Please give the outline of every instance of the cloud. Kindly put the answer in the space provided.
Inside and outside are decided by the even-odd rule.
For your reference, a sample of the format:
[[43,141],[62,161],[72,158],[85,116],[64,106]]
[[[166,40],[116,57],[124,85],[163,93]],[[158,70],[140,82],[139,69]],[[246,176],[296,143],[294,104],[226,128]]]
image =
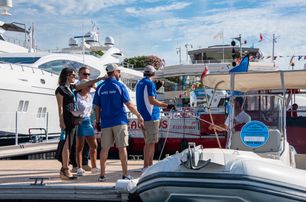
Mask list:
[[63,1],[53,0],[48,0],[48,2],[39,0],[33,0],[29,3],[30,2],[25,0],[21,0],[17,2],[19,4],[28,3],[34,6],[35,6],[39,7],[42,11],[50,14],[69,15],[71,14],[76,15],[80,14],[84,15],[88,14],[92,14],[106,8],[114,6],[123,5],[136,1],[134,0],[89,0],[91,1],[85,0],[67,0]]
[[169,5],[160,6],[148,8],[141,8],[129,7],[125,9],[126,12],[130,14],[137,15],[147,15],[154,14],[162,12],[170,11],[174,10],[178,10],[183,9],[192,4],[189,2],[176,2]]

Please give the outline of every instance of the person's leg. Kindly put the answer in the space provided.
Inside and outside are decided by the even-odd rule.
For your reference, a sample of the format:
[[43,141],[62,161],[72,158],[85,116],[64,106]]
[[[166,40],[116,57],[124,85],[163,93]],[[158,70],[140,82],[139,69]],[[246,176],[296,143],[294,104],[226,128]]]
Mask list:
[[69,158],[70,162],[69,162],[75,169],[72,170],[75,172],[76,172],[77,165],[76,154],[76,130],[72,130],[71,133],[71,135],[75,138],[71,138],[70,143],[71,147],[70,145],[70,154]]
[[100,177],[104,177],[105,176],[106,162],[108,157],[108,153],[110,148],[113,144],[114,140],[113,136],[112,129],[111,127],[107,128],[102,128],[101,142],[100,160],[100,169],[101,167],[100,173]]
[[100,166],[101,170],[100,172],[100,176],[105,176],[106,163],[108,156],[109,148],[111,147],[101,147],[100,158]]
[[80,136],[78,136],[76,142],[76,149],[77,153],[76,151],[77,155],[76,155],[77,157],[77,166],[78,168],[82,168],[82,153],[84,142],[84,137]]
[[147,162],[147,167],[153,165],[153,161],[155,150],[155,143],[151,143],[147,144],[147,160],[146,158]]
[[84,166],[88,165],[89,155],[89,146],[86,140],[84,143],[83,151],[82,156],[83,154],[82,159],[82,165]]
[[95,136],[90,136],[86,137],[86,142],[88,143],[90,150],[90,154],[91,164],[92,168],[96,168],[97,167],[96,164],[97,148],[97,144]]
[[116,145],[119,151],[119,156],[121,163],[123,176],[127,176],[127,164],[128,160],[127,158],[128,156],[126,147],[128,146],[128,126],[126,125],[121,125],[113,127],[113,132],[115,140]]
[[145,131],[144,129],[145,134],[144,136],[145,140],[144,153],[144,168],[146,168],[152,165],[153,165],[153,161],[155,150],[155,143],[159,142],[158,141],[158,135],[159,125],[159,121],[145,121],[144,125],[145,127]]
[[121,147],[117,149],[119,150],[119,157],[121,162],[122,170],[122,174],[123,176],[127,176],[127,152],[126,147]]

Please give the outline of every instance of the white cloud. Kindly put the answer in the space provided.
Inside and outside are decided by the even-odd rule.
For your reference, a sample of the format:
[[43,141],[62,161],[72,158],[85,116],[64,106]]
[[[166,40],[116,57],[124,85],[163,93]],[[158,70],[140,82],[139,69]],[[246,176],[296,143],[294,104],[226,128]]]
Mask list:
[[162,12],[170,11],[174,10],[178,10],[183,9],[192,4],[188,2],[175,2],[175,3],[168,5],[154,7],[148,8],[141,8],[129,7],[125,9],[126,12],[130,14],[137,15],[147,15],[154,14]]

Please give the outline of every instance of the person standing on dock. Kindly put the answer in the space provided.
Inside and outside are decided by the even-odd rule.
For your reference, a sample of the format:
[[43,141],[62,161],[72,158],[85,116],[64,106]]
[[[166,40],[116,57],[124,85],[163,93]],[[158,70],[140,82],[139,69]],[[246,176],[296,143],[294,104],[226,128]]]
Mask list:
[[100,161],[101,171],[98,181],[105,181],[105,176],[106,162],[108,157],[108,153],[111,146],[115,143],[119,151],[119,157],[121,162],[122,170],[122,179],[132,179],[127,173],[127,152],[126,148],[128,145],[128,120],[126,111],[124,105],[134,114],[137,116],[138,121],[140,125],[143,125],[143,119],[140,114],[132,103],[126,87],[123,83],[119,81],[120,75],[120,70],[117,64],[108,64],[106,67],[108,78],[101,84],[97,88],[94,98],[93,104],[95,105],[96,125],[96,129],[102,128]]
[[136,88],[136,96],[137,108],[140,113],[144,119],[144,126],[142,129],[144,137],[145,145],[143,150],[144,158],[144,162],[143,169],[145,169],[153,164],[153,160],[155,149],[155,145],[158,141],[159,137],[158,138],[160,119],[160,107],[174,107],[173,105],[169,105],[156,99],[156,85],[153,81],[155,76],[155,70],[154,66],[149,65],[144,68],[144,78],[137,83]]
[[[58,83],[59,85],[55,92],[56,97],[58,106],[59,122],[60,127],[65,133],[64,144],[58,146],[58,152],[62,154],[62,158],[61,160],[62,164],[62,168],[60,170],[60,175],[61,179],[66,180],[77,179],[71,173],[69,169],[69,162],[70,160],[69,155],[71,150],[73,141],[75,141],[75,132],[78,118],[76,118],[77,111],[76,100],[74,90],[80,90],[89,86],[91,86],[98,81],[102,79],[102,78],[95,79],[79,85],[74,85],[76,77],[76,71],[72,68],[63,68],[60,74]],[[74,155],[74,159],[70,159],[75,160],[76,157]]]

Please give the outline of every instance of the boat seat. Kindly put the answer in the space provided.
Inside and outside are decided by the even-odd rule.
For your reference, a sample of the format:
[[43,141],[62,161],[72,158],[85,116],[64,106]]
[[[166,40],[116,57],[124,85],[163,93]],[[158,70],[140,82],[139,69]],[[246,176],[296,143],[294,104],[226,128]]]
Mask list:
[[281,150],[282,146],[282,139],[280,131],[277,129],[269,129],[269,137],[267,143],[259,147],[255,148],[247,147],[242,141],[240,135],[240,131],[234,133],[231,138],[231,142],[230,149],[246,151],[252,151],[260,153],[273,152],[277,152]]

